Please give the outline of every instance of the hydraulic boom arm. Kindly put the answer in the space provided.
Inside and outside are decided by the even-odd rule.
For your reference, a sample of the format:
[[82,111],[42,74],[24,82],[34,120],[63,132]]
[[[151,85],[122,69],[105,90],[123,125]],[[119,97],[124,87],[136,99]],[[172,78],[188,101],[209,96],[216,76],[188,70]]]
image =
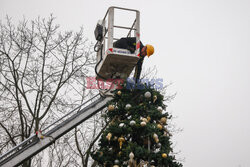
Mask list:
[[0,166],[2,167],[6,167],[15,166],[19,165],[26,160],[27,160],[52,144],[55,140],[59,138],[74,128],[78,125],[86,120],[104,108],[107,102],[113,98],[111,97],[100,97],[99,99],[93,102],[82,109],[81,109],[70,117],[68,118],[51,129],[43,134],[45,137],[42,139],[38,137],[35,134],[24,141],[0,157]]

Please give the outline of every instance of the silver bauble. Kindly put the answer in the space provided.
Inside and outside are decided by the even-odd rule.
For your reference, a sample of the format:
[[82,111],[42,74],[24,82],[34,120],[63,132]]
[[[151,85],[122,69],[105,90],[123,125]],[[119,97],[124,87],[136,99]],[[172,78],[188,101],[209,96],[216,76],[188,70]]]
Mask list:
[[132,106],[130,104],[126,104],[125,109],[127,109],[127,110],[131,108]]
[[136,124],[136,123],[133,119],[131,122],[130,120],[130,125],[132,125],[132,126]]
[[144,97],[146,98],[150,98],[151,96],[151,94],[148,90],[146,93],[145,91]]
[[119,164],[119,160],[116,159],[114,162],[115,164]]
[[125,124],[124,123],[120,123],[119,126],[120,127],[124,127]]
[[161,112],[163,111],[163,108],[160,106],[156,109]]

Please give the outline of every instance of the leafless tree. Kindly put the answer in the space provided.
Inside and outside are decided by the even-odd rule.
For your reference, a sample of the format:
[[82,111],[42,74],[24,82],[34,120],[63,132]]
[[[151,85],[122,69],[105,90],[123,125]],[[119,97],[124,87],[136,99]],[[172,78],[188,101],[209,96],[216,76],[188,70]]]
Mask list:
[[[46,126],[83,102],[90,92],[86,88],[84,77],[89,76],[95,62],[91,44],[84,36],[83,29],[75,33],[71,31],[62,33],[59,33],[59,26],[55,24],[55,18],[51,16],[47,19],[39,19],[29,22],[26,20],[21,21],[16,27],[8,16],[5,22],[0,22],[0,155],[27,138],[32,134]],[[43,156],[37,156],[34,162],[28,161],[22,166],[40,166]],[[75,155],[71,155],[73,158],[64,157],[60,163],[67,161],[72,164],[75,163],[73,159]],[[54,152],[60,152],[60,148],[54,149],[51,145],[51,151],[52,157],[61,155]],[[78,134],[78,129],[69,133]],[[58,141],[58,143],[66,139],[65,138]]]

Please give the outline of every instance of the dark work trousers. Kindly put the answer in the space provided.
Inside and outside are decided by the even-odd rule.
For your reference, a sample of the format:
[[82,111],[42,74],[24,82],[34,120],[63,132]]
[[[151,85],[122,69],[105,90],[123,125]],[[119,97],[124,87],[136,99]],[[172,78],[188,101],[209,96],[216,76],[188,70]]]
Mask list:
[[142,68],[144,57],[141,57],[137,63],[135,70],[134,76],[136,83],[137,83],[140,78],[141,73],[142,69]]

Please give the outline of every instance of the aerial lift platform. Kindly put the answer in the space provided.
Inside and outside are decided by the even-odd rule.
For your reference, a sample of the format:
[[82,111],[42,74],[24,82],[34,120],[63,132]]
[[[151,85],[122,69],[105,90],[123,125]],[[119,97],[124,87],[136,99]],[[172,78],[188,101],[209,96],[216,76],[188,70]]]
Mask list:
[[[110,7],[102,20],[100,20],[96,27],[95,31],[95,35],[97,42],[95,47],[95,51],[97,51],[97,64],[95,69],[97,75],[97,79],[104,79],[104,80],[116,78],[120,78],[124,79],[128,78],[132,71],[135,66],[140,58],[139,56],[140,52],[140,13],[138,10],[122,8],[118,7]],[[122,37],[132,37],[130,36],[136,37],[136,49],[134,53],[130,53],[130,51],[126,49],[116,48],[113,47],[113,43],[118,40]],[[132,18],[130,25],[132,25],[131,27],[116,25],[114,25],[115,21],[114,13],[122,10],[123,11],[130,12],[134,13],[134,18]],[[122,36],[119,34],[114,34],[114,30],[118,30],[116,29],[127,30],[127,36]],[[105,25],[108,20],[108,26]]]
[[[139,58],[138,56],[140,52],[140,29],[139,25],[140,21],[140,13],[136,10],[117,7],[110,7],[105,15],[104,19],[101,22],[101,29],[96,28],[95,35],[99,38],[94,50],[97,50],[97,64],[96,68],[97,78],[107,79],[110,78],[114,78],[114,76],[118,76],[122,78],[125,78],[129,76],[137,62]],[[98,112],[105,108],[107,102],[112,100],[112,96],[106,96],[105,92],[102,96],[99,94],[90,99],[86,102],[64,116],[49,126],[42,130],[37,132],[4,154],[0,155],[0,167],[10,167],[17,166],[21,164],[46,148],[55,142],[59,138],[64,135],[71,130],[94,115]],[[114,28],[128,29],[128,36],[131,36],[131,32],[133,31],[136,38],[137,45],[135,53],[131,54],[128,50],[116,48],[113,47],[113,41],[118,39],[113,38],[113,32]],[[114,25],[114,10],[124,10],[136,13],[136,17],[131,27],[126,27],[122,26]],[[105,24],[107,15],[108,17],[108,28]]]

